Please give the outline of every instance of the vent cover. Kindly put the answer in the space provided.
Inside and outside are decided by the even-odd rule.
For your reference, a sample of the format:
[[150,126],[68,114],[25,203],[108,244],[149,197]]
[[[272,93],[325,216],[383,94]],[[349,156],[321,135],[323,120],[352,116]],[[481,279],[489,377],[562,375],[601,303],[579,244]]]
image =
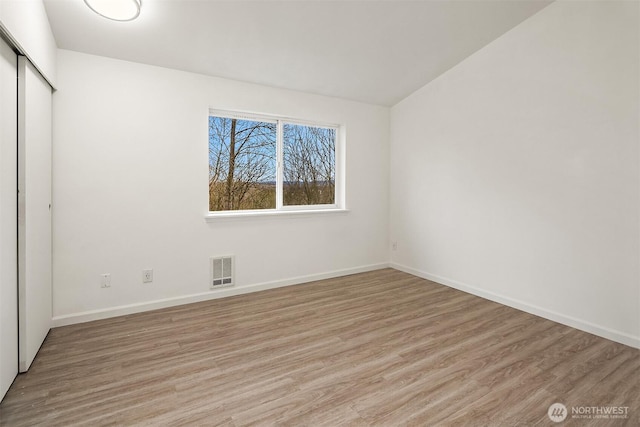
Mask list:
[[225,256],[223,257],[214,257],[210,258],[210,288],[214,288],[225,287],[234,285],[233,274],[234,256]]

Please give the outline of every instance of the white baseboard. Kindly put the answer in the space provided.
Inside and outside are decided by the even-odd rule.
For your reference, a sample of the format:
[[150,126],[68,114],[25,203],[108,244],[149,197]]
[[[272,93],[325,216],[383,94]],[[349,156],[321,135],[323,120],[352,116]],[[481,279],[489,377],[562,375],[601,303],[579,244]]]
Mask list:
[[52,327],[56,327],[92,321],[164,308],[243,294],[343,276],[381,269],[389,267],[447,286],[541,317],[636,348],[640,348],[640,338],[546,309],[494,293],[444,277],[425,272],[396,263],[381,263],[311,275],[297,277],[288,279],[214,290],[207,292],[145,302],[54,317],[52,321]]
[[623,344],[636,348],[640,348],[640,337],[633,336],[629,334],[594,324],[590,322],[562,314],[494,293],[444,277],[432,274],[392,262],[389,266],[395,269],[471,294],[544,318],[559,323]]
[[315,281],[381,269],[390,267],[388,263],[381,263],[311,275],[296,277],[288,279],[241,286],[218,289],[207,292],[163,299],[126,305],[65,315],[57,316],[52,319],[52,327],[57,327],[103,319],[164,308],[243,294]]

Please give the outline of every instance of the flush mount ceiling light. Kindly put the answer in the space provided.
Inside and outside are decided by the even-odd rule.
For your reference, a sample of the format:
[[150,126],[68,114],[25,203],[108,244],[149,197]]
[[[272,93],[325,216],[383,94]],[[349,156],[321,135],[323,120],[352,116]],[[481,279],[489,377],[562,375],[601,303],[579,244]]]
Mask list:
[[84,0],[87,6],[96,13],[106,18],[117,21],[130,21],[135,19],[140,15],[141,0]]

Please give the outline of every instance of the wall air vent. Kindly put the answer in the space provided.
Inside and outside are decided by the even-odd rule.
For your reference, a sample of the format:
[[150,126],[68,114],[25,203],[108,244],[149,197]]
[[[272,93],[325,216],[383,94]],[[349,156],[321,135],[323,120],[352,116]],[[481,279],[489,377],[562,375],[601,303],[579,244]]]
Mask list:
[[234,284],[233,274],[234,258],[233,256],[225,256],[223,257],[214,257],[210,258],[210,288],[213,289],[224,287],[233,286]]

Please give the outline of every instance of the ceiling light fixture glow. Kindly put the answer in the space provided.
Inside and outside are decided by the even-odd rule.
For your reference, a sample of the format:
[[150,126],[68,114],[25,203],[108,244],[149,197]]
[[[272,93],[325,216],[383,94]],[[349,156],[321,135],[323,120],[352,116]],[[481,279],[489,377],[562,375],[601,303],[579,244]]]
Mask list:
[[83,0],[89,8],[96,13],[106,18],[117,21],[130,21],[135,19],[139,16],[141,7],[141,0]]

